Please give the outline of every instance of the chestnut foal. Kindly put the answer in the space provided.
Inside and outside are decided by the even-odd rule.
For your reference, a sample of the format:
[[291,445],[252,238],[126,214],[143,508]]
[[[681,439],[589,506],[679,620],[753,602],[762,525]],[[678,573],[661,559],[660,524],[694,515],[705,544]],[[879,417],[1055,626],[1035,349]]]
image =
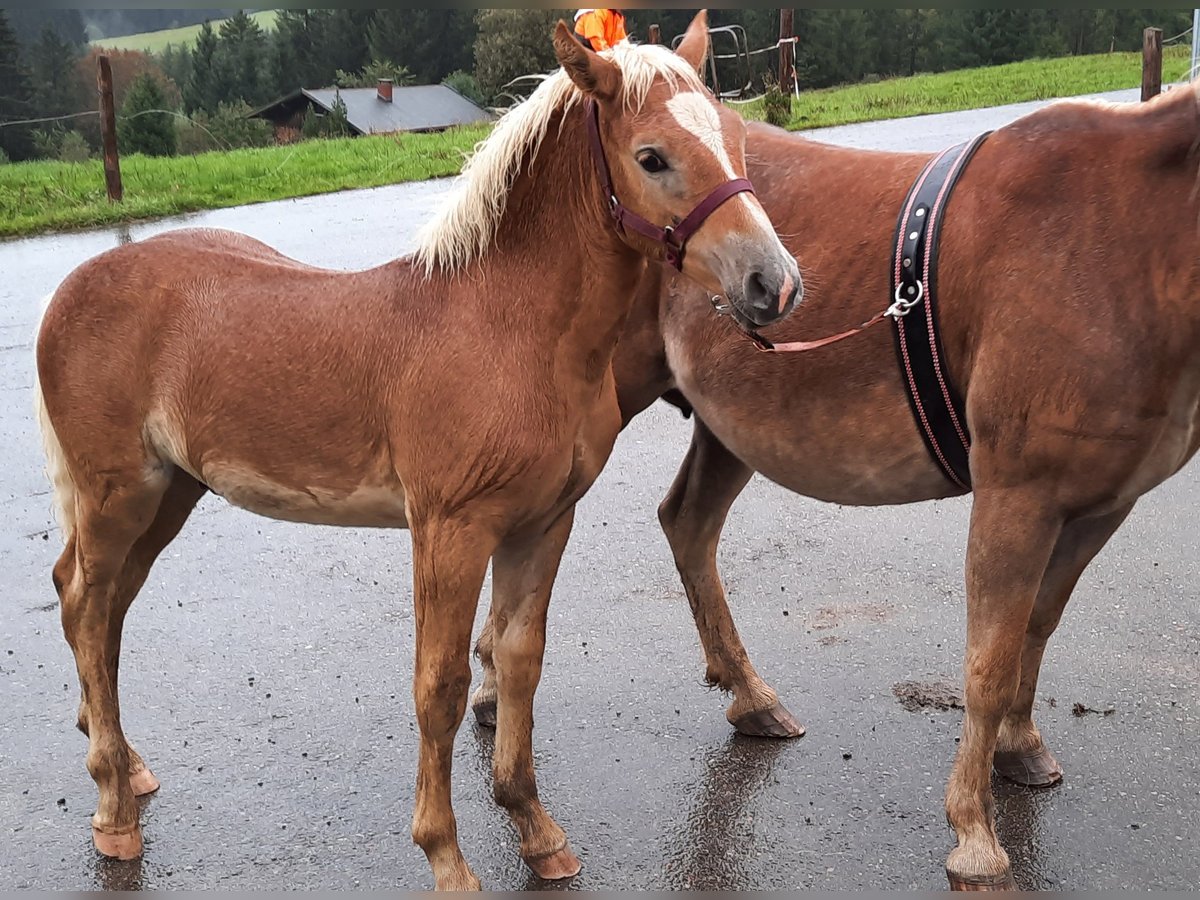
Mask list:
[[571,529],[574,505],[598,476],[622,424],[610,361],[647,258],[668,258],[708,292],[724,293],[748,324],[765,325],[786,315],[801,296],[800,274],[743,177],[745,125],[715,102],[696,75],[709,47],[703,12],[675,55],[663,48],[623,46],[601,56],[582,47],[561,22],[553,38],[562,69],[499,123],[466,168],[458,194],[423,234],[417,256],[357,274],[312,269],[242,235],[215,231],[181,230],[107,252],[78,267],[58,288],[45,313],[37,344],[38,411],[66,547],[52,573],[83,690],[78,723],[89,739],[87,764],[100,793],[92,834],[104,855],[132,859],[143,852],[136,796],[158,785],[120,729],[117,677],[123,619],[150,569],[207,489],[259,514],[304,523],[411,529],[413,542],[416,637],[414,693],[421,741],[412,836],[428,856],[439,890],[480,887],[459,848],[450,797],[452,745],[467,704],[471,628],[485,572],[492,559],[498,710],[494,792],[519,831],[522,856],[539,876],[571,877],[581,868],[562,831],[538,801],[532,757],[532,704],[540,676],[551,587]]

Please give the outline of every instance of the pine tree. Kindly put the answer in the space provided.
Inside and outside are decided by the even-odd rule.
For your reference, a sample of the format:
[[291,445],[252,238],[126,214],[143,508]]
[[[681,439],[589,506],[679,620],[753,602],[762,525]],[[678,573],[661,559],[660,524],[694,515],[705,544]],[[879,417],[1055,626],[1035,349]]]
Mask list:
[[142,73],[132,84],[121,107],[118,125],[118,141],[122,153],[141,153],[153,156],[170,156],[176,153],[177,140],[174,117],[167,113],[151,111],[165,109],[167,105],[165,93],[157,80],[147,73]]
[[317,88],[332,85],[335,71],[339,66],[333,58],[333,50],[329,45],[329,29],[333,11],[322,9],[280,10],[276,22],[272,54],[274,61],[275,86],[278,94],[287,94],[299,88]]
[[241,99],[253,105],[264,101],[269,91],[264,91],[264,79],[263,68],[267,58],[267,38],[260,26],[244,12],[240,10],[221,25],[216,57],[216,68],[222,84],[216,99],[223,102],[235,99]]
[[376,9],[367,31],[370,53],[374,59],[394,60],[409,70],[418,83],[438,83],[451,72],[472,67],[474,45],[478,30],[474,15],[466,9],[390,9]]
[[[33,93],[28,74],[21,64],[16,36],[9,24],[4,10],[0,9],[0,122],[15,121],[33,117],[35,110],[32,100]],[[29,158],[33,152],[31,129],[26,126],[0,127],[0,150],[9,160],[18,161]]]
[[994,65],[1017,61],[1032,56],[1039,37],[1037,25],[1041,11],[1022,9],[972,9],[959,11],[956,18],[955,39],[949,42],[949,49],[957,51],[952,63],[956,67],[970,67]]
[[168,44],[159,56],[159,63],[167,77],[178,86],[186,86],[191,76],[192,66],[192,55],[188,43],[182,43],[178,45]]
[[795,27],[802,40],[797,46],[797,74],[802,87],[825,87],[859,81],[872,70],[875,61],[869,51],[869,42],[867,10],[842,8],[830,9],[796,9]]
[[333,9],[323,24],[320,44],[325,49],[324,62],[333,68],[351,72],[361,70],[370,60],[367,38],[368,27],[375,11],[368,9]]
[[27,8],[11,8],[6,10],[10,26],[15,34],[18,43],[27,50],[32,48],[38,41],[47,26],[51,26],[61,39],[75,47],[81,47],[88,41],[80,9],[49,9],[44,5],[39,6],[31,5]]
[[201,109],[210,113],[215,112],[220,99],[217,93],[219,87],[216,60],[218,45],[218,39],[210,24],[205,21],[197,38],[192,54],[191,72],[183,90],[183,98],[184,110],[189,114]]
[[57,116],[81,111],[89,105],[81,95],[81,85],[77,75],[78,47],[61,38],[53,25],[47,24],[30,54],[34,93],[34,100],[39,116]]

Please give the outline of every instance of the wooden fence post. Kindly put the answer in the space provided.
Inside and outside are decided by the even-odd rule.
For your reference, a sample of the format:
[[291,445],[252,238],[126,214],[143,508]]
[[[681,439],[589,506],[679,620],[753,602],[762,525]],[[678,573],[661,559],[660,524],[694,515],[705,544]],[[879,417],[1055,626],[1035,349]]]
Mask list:
[[1143,54],[1143,71],[1141,101],[1146,102],[1161,93],[1163,65],[1163,30],[1159,28],[1146,28],[1144,33]]
[[123,198],[123,190],[120,172],[116,130],[112,75],[109,58],[101,54],[98,58],[97,84],[99,99],[104,168],[108,199],[112,202],[121,202]]
[[794,35],[794,9],[780,9],[780,35],[778,80],[780,89],[789,99],[789,103],[794,92],[795,78],[795,44],[792,39]]
[[648,31],[648,43],[653,44],[660,45],[662,42],[661,28],[659,24],[650,24]]

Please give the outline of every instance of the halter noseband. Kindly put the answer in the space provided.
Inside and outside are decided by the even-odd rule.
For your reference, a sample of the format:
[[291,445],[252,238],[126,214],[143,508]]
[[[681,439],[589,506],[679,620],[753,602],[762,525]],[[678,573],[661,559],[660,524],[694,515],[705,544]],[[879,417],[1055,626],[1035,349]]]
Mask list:
[[625,207],[616,197],[609,166],[600,137],[598,104],[590,97],[586,102],[586,118],[593,159],[614,221],[621,232],[632,230],[664,248],[666,261],[681,272],[688,241],[714,212],[728,200],[741,193],[754,193],[754,188],[748,179],[734,179],[719,186],[676,226],[658,227]]

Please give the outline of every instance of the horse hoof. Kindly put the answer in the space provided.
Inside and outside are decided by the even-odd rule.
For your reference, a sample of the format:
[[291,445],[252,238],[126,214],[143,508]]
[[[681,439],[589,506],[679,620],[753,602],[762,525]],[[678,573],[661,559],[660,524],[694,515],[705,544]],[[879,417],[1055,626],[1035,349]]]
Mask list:
[[125,861],[135,860],[142,856],[143,848],[142,836],[140,826],[135,826],[132,830],[120,833],[112,833],[101,830],[93,826],[93,841],[98,852],[108,858]]
[[582,868],[580,861],[567,845],[561,849],[550,854],[525,860],[530,869],[541,879],[545,881],[559,881],[572,878],[579,874]]
[[160,783],[149,768],[144,768],[138,772],[130,774],[130,784],[133,792],[136,797],[143,797],[154,793],[158,791],[160,787]]
[[1017,887],[1010,870],[995,876],[959,876],[947,870],[947,874],[951,891],[1016,891]]
[[481,727],[489,729],[495,729],[497,725],[497,704],[495,700],[486,700],[472,706],[477,722]]
[[1044,748],[1038,752],[1028,753],[1001,751],[995,753],[993,766],[998,775],[1009,781],[1028,788],[1042,789],[1054,787],[1063,781],[1063,770],[1053,755]]
[[777,703],[773,708],[748,713],[740,717],[733,722],[735,729],[744,736],[782,739],[793,739],[805,736],[806,730],[782,704]]

